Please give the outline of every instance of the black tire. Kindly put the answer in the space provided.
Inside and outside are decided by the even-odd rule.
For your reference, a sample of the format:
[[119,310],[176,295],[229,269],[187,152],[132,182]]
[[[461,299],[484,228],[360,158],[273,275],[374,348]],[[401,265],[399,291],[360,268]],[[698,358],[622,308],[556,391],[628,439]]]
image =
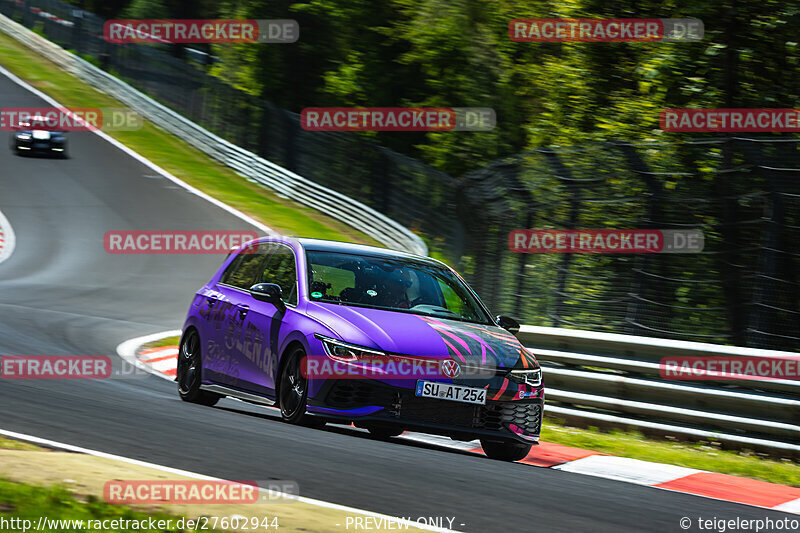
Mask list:
[[532,445],[510,440],[506,440],[500,441],[496,440],[480,439],[481,445],[486,456],[492,459],[506,461],[517,461],[526,457],[530,451]]
[[400,426],[384,425],[371,425],[366,428],[373,437],[380,440],[386,440],[392,437],[396,437],[403,433],[404,429]]
[[292,349],[284,356],[286,361],[282,364],[279,383],[278,402],[282,418],[286,422],[293,424],[319,428],[323,427],[326,423],[325,419],[308,415],[306,411],[307,406],[308,380],[301,370],[301,366],[305,361],[305,350],[299,346]]
[[201,342],[198,333],[194,330],[190,330],[181,341],[178,357],[176,378],[179,395],[183,401],[209,406],[215,405],[222,396],[215,393],[201,390],[202,374]]

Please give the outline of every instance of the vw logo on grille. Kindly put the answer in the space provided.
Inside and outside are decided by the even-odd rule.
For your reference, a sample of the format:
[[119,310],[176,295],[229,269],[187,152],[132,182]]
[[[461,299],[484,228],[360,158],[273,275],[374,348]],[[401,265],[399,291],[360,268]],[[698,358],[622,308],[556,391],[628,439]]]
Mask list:
[[449,359],[441,362],[440,367],[443,375],[448,378],[452,379],[458,377],[461,373],[461,368],[459,364],[453,360]]

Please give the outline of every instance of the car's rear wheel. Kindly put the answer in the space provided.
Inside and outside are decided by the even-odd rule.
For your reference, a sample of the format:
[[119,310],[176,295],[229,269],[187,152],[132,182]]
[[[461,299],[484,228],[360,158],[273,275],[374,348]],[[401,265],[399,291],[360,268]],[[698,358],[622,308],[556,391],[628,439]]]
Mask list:
[[217,394],[201,390],[202,372],[201,344],[199,335],[195,330],[191,330],[182,338],[178,356],[176,379],[178,383],[178,389],[181,399],[187,402],[210,406],[216,405],[221,396]]
[[317,427],[322,427],[326,423],[324,419],[311,416],[306,413],[308,388],[308,380],[302,371],[302,366],[305,362],[305,351],[298,346],[285,355],[285,359],[280,376],[278,396],[280,410],[283,420],[289,423]]
[[526,457],[530,451],[532,445],[510,440],[500,440],[480,439],[481,445],[488,458],[505,461],[517,461]]

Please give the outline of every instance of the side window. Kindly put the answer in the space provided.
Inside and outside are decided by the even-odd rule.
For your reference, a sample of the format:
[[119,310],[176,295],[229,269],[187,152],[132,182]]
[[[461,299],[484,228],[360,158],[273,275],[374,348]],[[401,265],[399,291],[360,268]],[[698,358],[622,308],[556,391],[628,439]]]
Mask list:
[[343,292],[349,289],[353,290],[356,286],[355,273],[352,271],[325,265],[316,265],[310,265],[311,271],[311,298],[315,299],[319,298],[334,299],[338,299]]
[[256,278],[261,271],[266,258],[268,250],[264,245],[260,245],[257,249],[245,249],[233,260],[220,278],[220,283],[229,285],[246,290],[248,290],[253,284],[257,283]]
[[287,303],[294,305],[298,304],[297,283],[297,273],[294,252],[285,246],[278,245],[270,256],[258,282],[261,283],[274,283],[281,287],[283,295],[283,300]]

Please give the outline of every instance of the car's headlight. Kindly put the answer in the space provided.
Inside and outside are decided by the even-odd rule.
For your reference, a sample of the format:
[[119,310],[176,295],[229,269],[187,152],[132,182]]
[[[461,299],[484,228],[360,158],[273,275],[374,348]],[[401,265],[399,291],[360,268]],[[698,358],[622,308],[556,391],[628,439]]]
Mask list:
[[26,133],[21,133],[17,135],[17,138],[21,140],[29,140],[31,137],[31,135]]
[[335,339],[316,334],[315,337],[321,341],[325,351],[328,356],[335,360],[345,362],[353,362],[362,359],[373,358],[377,356],[384,357],[388,354],[381,351],[348,343]]
[[532,386],[539,386],[542,380],[541,369],[537,368],[538,369],[515,370],[509,371],[508,378],[516,382]]
[[541,367],[535,359],[534,357],[528,358],[530,366],[523,368],[516,368],[510,371],[507,376],[510,379],[514,381],[532,386],[537,386],[541,385],[542,379]]

